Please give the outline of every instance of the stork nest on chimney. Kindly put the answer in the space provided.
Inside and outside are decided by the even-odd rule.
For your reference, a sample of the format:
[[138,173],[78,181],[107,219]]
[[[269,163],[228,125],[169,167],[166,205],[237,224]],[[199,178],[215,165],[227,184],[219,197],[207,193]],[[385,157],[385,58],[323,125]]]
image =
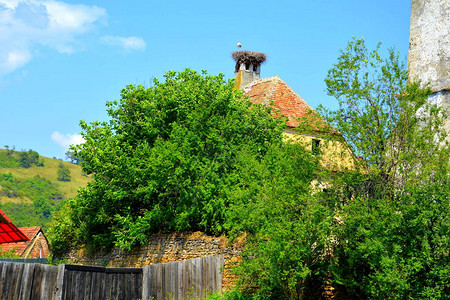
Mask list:
[[265,61],[266,59],[266,54],[264,53],[249,51],[244,50],[240,51],[236,51],[232,53],[232,56],[238,65],[239,64],[243,63],[248,64],[258,65]]

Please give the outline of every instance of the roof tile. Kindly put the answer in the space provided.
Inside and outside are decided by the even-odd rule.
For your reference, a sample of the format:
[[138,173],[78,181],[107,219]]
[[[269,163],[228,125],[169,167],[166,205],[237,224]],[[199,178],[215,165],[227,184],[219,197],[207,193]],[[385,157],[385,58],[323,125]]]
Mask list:
[[245,87],[244,90],[250,101],[254,103],[258,103],[268,105],[272,102],[273,107],[283,115],[288,117],[287,126],[293,128],[299,125],[298,119],[304,116],[309,112],[313,111],[310,105],[305,101],[285,82],[277,76],[272,76],[274,77],[265,78],[255,81]]

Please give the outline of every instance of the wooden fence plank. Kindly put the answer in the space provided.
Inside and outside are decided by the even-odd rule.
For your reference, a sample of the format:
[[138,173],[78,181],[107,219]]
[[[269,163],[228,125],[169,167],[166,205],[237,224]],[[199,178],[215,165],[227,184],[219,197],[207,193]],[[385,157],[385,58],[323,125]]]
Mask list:
[[119,274],[121,273],[117,274],[117,290],[116,295],[117,295],[115,299],[119,300],[124,299],[124,291],[126,279],[126,275],[125,273]]
[[15,279],[13,277],[13,269],[14,263],[8,263],[4,265],[4,268],[2,276],[3,285],[2,290],[2,299],[10,299],[11,279]]
[[20,293],[20,289],[22,284],[23,284],[23,276],[24,264],[22,263],[15,263],[15,267],[13,271],[13,277],[14,279],[13,286],[11,289],[13,298],[10,298],[15,300]]
[[175,261],[172,265],[171,275],[170,279],[173,285],[172,291],[173,297],[173,299],[178,300],[180,299],[180,296],[178,294],[179,289],[178,284],[179,286],[178,275],[178,270],[179,264],[176,262]]
[[49,299],[49,300],[53,299],[54,293],[56,287],[57,281],[58,272],[58,268],[57,266],[45,265],[41,265],[45,267],[44,268],[46,275],[46,283],[45,288],[42,289],[41,295],[41,299]]
[[31,295],[31,292],[33,284],[33,278],[35,265],[33,264],[24,264],[24,266],[22,276],[23,277],[21,286],[19,288],[19,293],[16,295],[18,300],[29,300]]
[[63,299],[66,300],[72,299],[71,298],[74,292],[75,283],[74,282],[74,275],[75,277],[74,271],[66,269],[65,274],[65,294]]
[[112,285],[111,280],[112,282],[112,274],[108,273],[104,274],[103,275],[105,284],[104,285],[103,295],[103,299],[109,299],[111,291]]
[[208,265],[208,270],[207,268],[208,276],[208,280],[207,289],[212,293],[215,287],[215,279],[216,281],[215,273],[213,267],[213,265],[215,261],[215,257],[213,256],[209,256]]
[[170,263],[165,263],[163,264],[162,265],[163,273],[162,278],[163,288],[163,292],[164,298],[170,299],[171,284],[170,279]]
[[157,264],[152,266],[153,272],[153,277],[155,281],[155,297],[156,299],[160,299],[163,297],[162,292],[161,268],[161,264]]
[[98,295],[97,299],[105,299],[106,295],[106,279],[107,281],[106,274],[105,274],[98,272],[97,275],[98,281],[97,285],[98,293],[95,294],[99,294]]
[[57,267],[57,273],[56,278],[55,287],[53,295],[53,300],[62,300],[63,293],[63,289],[65,265],[63,264],[62,264]]
[[149,279],[150,283],[149,290],[149,294],[148,292],[149,298],[145,300],[151,299],[156,299],[157,295],[156,290],[157,290],[156,286],[155,271],[155,265],[152,265],[148,267],[150,272]]
[[76,271],[77,275],[77,281],[76,285],[77,289],[76,288],[77,292],[75,296],[75,299],[83,299],[84,295],[85,283],[85,278],[86,272],[84,271]]
[[3,289],[4,279],[3,272],[5,267],[5,263],[1,261],[0,262],[0,300],[3,295]]
[[84,283],[83,298],[81,299],[86,299],[84,300],[90,299],[90,293],[92,290],[91,283],[92,279],[92,275],[96,273],[97,272],[86,272],[85,270],[85,278]]
[[183,299],[183,277],[185,273],[186,260],[184,260],[179,262],[178,263],[178,269],[177,276],[178,288],[176,292],[178,299]]
[[208,285],[209,282],[208,277],[209,274],[208,269],[209,261],[210,257],[205,257],[201,259],[201,270],[202,274],[201,289],[201,297],[203,298],[207,295],[209,294],[209,290]]
[[2,284],[2,289],[0,295],[2,298],[7,299],[8,297],[8,293],[9,287],[8,278],[13,274],[9,274],[10,270],[11,266],[10,268],[11,263],[5,263],[3,266],[2,274],[1,278]]
[[[126,274],[124,274],[124,280],[123,278],[124,284],[124,294],[128,299],[132,299],[132,294],[133,292],[132,287],[134,276],[136,274],[130,273]],[[134,299],[136,299],[135,297]]]
[[142,300],[150,300],[151,294],[151,266],[147,265],[143,267],[142,284]]

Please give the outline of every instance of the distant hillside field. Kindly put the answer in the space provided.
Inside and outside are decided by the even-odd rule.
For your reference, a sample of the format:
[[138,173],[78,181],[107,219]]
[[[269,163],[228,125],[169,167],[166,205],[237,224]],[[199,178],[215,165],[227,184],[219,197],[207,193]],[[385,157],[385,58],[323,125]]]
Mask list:
[[80,166],[67,162],[40,156],[38,153],[32,150],[24,151],[16,151],[8,149],[0,149],[0,207],[12,220],[18,226],[45,226],[50,220],[53,214],[58,211],[61,200],[75,197],[80,187],[85,187],[91,179],[91,176],[84,176]]
[[[65,198],[73,198],[77,193],[78,188],[86,186],[89,181],[91,181],[91,176],[83,176],[82,171],[80,166],[67,162],[56,159],[47,158],[40,155],[39,159],[44,161],[44,166],[40,167],[36,166],[32,166],[29,168],[20,168],[22,167],[10,168],[0,167],[0,174],[5,173],[11,173],[14,177],[21,178],[31,178],[38,175],[48,180],[53,184],[57,186],[59,191],[63,194]],[[70,170],[71,176],[71,181],[57,181],[57,171],[61,163]],[[4,196],[0,196],[0,203],[9,202],[16,202],[18,201]],[[6,150],[0,148],[0,153],[6,153]]]

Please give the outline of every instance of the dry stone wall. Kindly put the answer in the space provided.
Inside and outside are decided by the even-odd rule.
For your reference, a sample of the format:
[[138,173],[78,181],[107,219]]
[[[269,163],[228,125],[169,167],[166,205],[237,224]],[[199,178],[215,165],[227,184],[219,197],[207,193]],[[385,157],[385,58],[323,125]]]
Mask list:
[[75,264],[96,266],[119,267],[142,267],[146,265],[183,260],[218,254],[224,254],[224,267],[222,288],[226,289],[233,286],[235,279],[231,269],[240,259],[240,255],[241,246],[237,244],[229,245],[227,239],[223,237],[212,237],[200,232],[177,234],[162,234],[151,237],[146,245],[136,247],[129,251],[123,251],[116,247],[109,251],[90,252],[83,248],[74,249],[64,258],[67,264]]

